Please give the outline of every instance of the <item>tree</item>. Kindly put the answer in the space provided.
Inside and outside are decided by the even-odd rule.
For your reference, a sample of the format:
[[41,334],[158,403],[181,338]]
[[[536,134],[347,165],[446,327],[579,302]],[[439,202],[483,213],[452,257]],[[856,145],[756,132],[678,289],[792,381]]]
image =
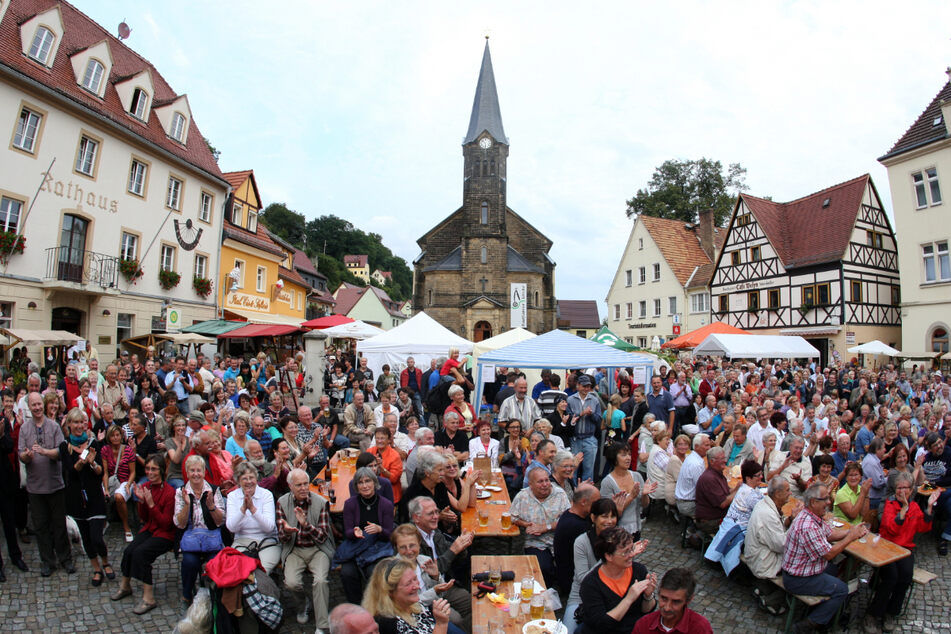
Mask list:
[[206,144],[215,161],[218,162],[220,155],[220,151],[214,146],[211,143],[207,138],[204,138]]
[[729,217],[737,194],[748,189],[745,183],[746,169],[737,163],[731,163],[725,172],[720,161],[702,158],[698,160],[668,160],[656,168],[646,189],[639,189],[634,197],[627,201],[627,216],[645,215],[691,222],[698,221],[698,212],[707,209],[714,209],[714,223],[721,227]]
[[287,208],[284,203],[272,203],[265,208],[259,216],[259,220],[271,231],[280,237],[300,248],[304,240],[306,223],[304,215]]

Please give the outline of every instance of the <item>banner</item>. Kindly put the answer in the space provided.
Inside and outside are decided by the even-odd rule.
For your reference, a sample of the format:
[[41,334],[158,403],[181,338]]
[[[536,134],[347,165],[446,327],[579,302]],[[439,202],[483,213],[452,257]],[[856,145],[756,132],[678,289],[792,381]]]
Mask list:
[[510,286],[510,305],[511,309],[510,318],[510,328],[527,328],[527,293],[526,284],[522,283],[512,283]]
[[181,310],[172,306],[166,306],[166,321],[165,328],[166,332],[178,332],[182,326],[181,325]]

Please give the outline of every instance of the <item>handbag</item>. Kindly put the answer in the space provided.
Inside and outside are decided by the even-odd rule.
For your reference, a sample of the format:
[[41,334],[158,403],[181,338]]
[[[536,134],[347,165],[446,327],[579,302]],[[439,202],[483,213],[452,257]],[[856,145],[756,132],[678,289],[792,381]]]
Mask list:
[[108,481],[109,496],[114,496],[121,485],[117,475],[120,462],[125,452],[125,445],[120,445],[124,448],[120,453],[120,455],[115,457],[116,466],[113,474],[109,476]]
[[[184,552],[217,553],[224,547],[220,528],[209,529],[203,527],[193,526],[192,516],[194,503],[194,496],[189,496],[189,517],[188,524],[180,540],[180,548]],[[202,505],[202,510],[206,525],[214,524],[206,507]]]

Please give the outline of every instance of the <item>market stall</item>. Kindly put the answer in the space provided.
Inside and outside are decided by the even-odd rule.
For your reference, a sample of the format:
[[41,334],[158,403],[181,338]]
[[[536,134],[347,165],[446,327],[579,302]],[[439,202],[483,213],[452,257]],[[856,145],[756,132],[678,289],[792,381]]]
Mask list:
[[395,372],[405,367],[407,358],[413,356],[418,368],[428,368],[432,359],[446,355],[451,347],[459,348],[461,354],[467,354],[473,350],[473,343],[447,329],[424,312],[419,312],[402,324],[375,337],[357,343],[357,352],[368,359],[368,366],[378,377],[383,364],[388,364]]
[[694,349],[694,354],[746,359],[781,358],[820,359],[820,352],[801,336],[787,335],[715,334],[711,334]]

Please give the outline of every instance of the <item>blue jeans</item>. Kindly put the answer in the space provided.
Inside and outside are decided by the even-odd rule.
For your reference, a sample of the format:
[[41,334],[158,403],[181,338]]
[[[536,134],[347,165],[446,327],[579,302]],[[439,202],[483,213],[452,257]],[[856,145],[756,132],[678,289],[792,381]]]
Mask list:
[[182,488],[184,484],[184,480],[179,478],[168,478],[167,481],[170,486],[177,490]]
[[181,563],[182,587],[183,598],[190,601],[194,598],[196,581],[201,570],[203,563],[211,559],[216,553],[183,552]]
[[813,624],[824,625],[831,622],[840,606],[846,599],[848,595],[848,587],[846,583],[836,577],[837,567],[829,562],[825,572],[807,577],[801,577],[789,575],[784,571],[782,575],[784,587],[788,592],[798,595],[829,596],[829,599],[817,605],[809,615],[809,619]]
[[571,449],[576,455],[580,452],[584,453],[583,461],[581,465],[581,473],[579,477],[579,481],[592,480],[594,472],[598,445],[597,439],[593,436],[584,438],[573,438],[571,442]]
[[346,436],[338,434],[333,438],[333,444],[339,449],[345,449],[350,447],[350,440]]

